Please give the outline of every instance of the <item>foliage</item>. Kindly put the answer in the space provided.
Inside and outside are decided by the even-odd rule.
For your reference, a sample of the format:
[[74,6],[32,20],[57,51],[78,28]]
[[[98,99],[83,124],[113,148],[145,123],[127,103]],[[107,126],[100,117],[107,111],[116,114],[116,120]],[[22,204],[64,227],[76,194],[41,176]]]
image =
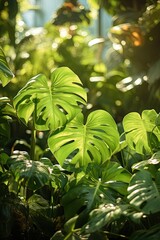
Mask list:
[[[0,226],[0,235],[2,239],[26,235],[25,239],[32,239],[34,234],[38,234],[39,239],[82,239],[92,239],[94,235],[101,239],[113,239],[122,238],[135,239],[149,237],[153,238],[158,235],[159,231],[157,224],[159,220],[159,201],[160,197],[159,182],[160,147],[159,134],[159,114],[154,110],[144,110],[141,115],[135,112],[127,114],[123,120],[123,142],[120,142],[120,136],[116,123],[110,114],[104,110],[96,110],[91,112],[86,119],[83,112],[83,107],[86,103],[86,92],[78,76],[67,67],[59,67],[51,73],[51,80],[47,81],[45,75],[38,75],[30,79],[13,99],[13,106],[8,104],[8,99],[2,99],[1,116],[7,116],[6,121],[19,121],[32,131],[29,152],[16,150],[14,144],[11,148],[9,155],[6,151],[6,147],[9,141],[9,137],[7,137],[1,148],[0,159],[0,182],[1,188],[0,203],[1,207],[0,216],[3,220]],[[36,155],[38,144],[38,132],[45,133],[50,153],[46,158],[46,149],[42,150],[38,159]],[[129,151],[135,159],[132,163],[131,168],[127,168],[127,156]],[[1,126],[1,135],[5,135],[2,121]],[[9,131],[10,123],[4,130]],[[139,155],[140,161],[136,157],[135,153]],[[5,231],[1,229],[5,224]],[[17,233],[13,230],[18,229]]]
[[[158,239],[159,233],[160,209],[159,205],[160,195],[160,119],[157,109],[159,98],[155,95],[157,105],[152,110],[150,104],[146,110],[140,98],[144,89],[146,97],[150,86],[157,86],[159,75],[159,61],[158,56],[149,58],[142,54],[150,46],[150,53],[156,40],[152,39],[159,23],[157,18],[159,11],[159,2],[151,7],[146,8],[151,2],[145,0],[146,6],[139,1],[123,2],[113,0],[100,7],[105,7],[112,12],[117,9],[123,12],[133,7],[139,10],[129,22],[125,23],[126,15],[116,20],[114,25],[118,24],[118,28],[112,27],[111,32],[113,44],[121,45],[121,53],[117,56],[114,50],[111,55],[121,59],[129,59],[130,63],[128,67],[125,61],[116,68],[111,60],[107,71],[101,58],[93,59],[94,51],[88,45],[89,39],[85,38],[78,25],[74,29],[71,23],[67,27],[48,25],[34,36],[32,31],[24,33],[15,42],[16,28],[12,25],[14,32],[14,39],[10,39],[3,45],[8,58],[6,59],[1,50],[0,64],[2,88],[5,89],[0,101],[0,239],[9,239],[60,239],[129,239],[133,240],[146,239]],[[12,15],[10,11],[12,4],[16,6],[20,2],[14,1],[2,6],[3,12],[7,11],[10,21],[15,23],[17,12],[15,7]],[[9,85],[15,86],[20,85],[12,91],[6,98],[5,94]],[[19,137],[18,132],[25,129],[30,137]],[[8,61],[13,67],[16,77],[12,79],[13,75],[8,65]],[[71,11],[80,6],[65,5]],[[139,90],[138,100],[132,101]],[[142,62],[137,61],[140,50]],[[126,79],[133,70],[132,78]],[[121,120],[123,115],[122,123],[116,124],[117,120]],[[84,11],[80,11],[78,16],[84,15]],[[110,112],[114,113],[116,120],[112,116]],[[137,82],[141,75],[141,83]],[[120,91],[128,89],[124,94]],[[4,35],[9,31],[5,28]],[[150,76],[147,80],[143,76]],[[102,1],[93,1],[98,4]],[[149,23],[151,18],[154,24]],[[146,31],[142,27],[146,25]],[[8,44],[13,45],[11,49]],[[147,65],[151,66],[149,71]],[[134,110],[139,106],[138,111]]]

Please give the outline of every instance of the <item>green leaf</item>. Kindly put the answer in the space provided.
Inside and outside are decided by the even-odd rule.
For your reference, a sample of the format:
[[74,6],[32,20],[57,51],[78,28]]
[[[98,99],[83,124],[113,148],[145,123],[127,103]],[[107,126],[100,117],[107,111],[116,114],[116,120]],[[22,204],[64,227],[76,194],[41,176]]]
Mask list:
[[150,159],[141,161],[133,165],[132,168],[134,170],[140,170],[144,169],[150,171],[150,172],[154,178],[157,173],[159,167],[160,169],[160,151],[159,151],[154,154],[153,155]]
[[0,48],[0,80],[2,83],[2,85],[3,87],[7,85],[14,76],[9,67],[4,54],[2,48]]
[[0,117],[3,116],[16,116],[15,110],[14,110],[13,106],[10,105],[10,99],[7,97],[1,97],[0,100]]
[[156,185],[152,178],[151,174],[148,171],[142,170],[134,174],[130,182],[128,189],[128,198],[130,202],[130,204],[140,209],[143,213],[148,214],[155,213],[160,211],[160,203],[159,205],[160,199],[160,194]]
[[123,213],[124,209],[117,205],[111,204],[112,203],[108,204],[103,204],[99,206],[99,208],[92,210],[89,216],[89,221],[82,227],[82,231],[83,231],[86,233],[92,233],[98,231],[100,231],[104,226],[109,224],[109,223],[113,222],[118,219],[120,218]]
[[[65,215],[67,219],[76,215],[76,213],[80,211],[80,209],[87,209],[87,211],[91,211],[94,207],[108,202],[113,203],[118,196],[125,195],[127,194],[128,183],[130,180],[131,175],[123,168],[117,163],[107,161],[106,164],[99,165],[94,163],[89,166],[84,175],[77,184],[74,182],[75,178],[70,184],[70,187],[66,194],[62,197],[62,203],[64,207]],[[77,177],[76,180],[77,182]]]
[[10,102],[9,98],[5,97],[1,97],[0,100],[0,146],[3,147],[4,147],[6,143],[7,143],[10,138],[10,126],[9,122],[12,118],[10,117],[15,116],[15,111],[11,105],[8,103]]
[[133,112],[126,115],[123,120],[123,124],[126,135],[126,140],[128,144],[128,145],[131,149],[136,151],[137,153],[144,154],[144,152],[149,153],[153,152],[152,151],[150,145],[150,141],[148,133],[153,133],[158,137],[156,138],[160,139],[160,132],[157,127],[156,129],[155,127],[155,123],[158,114],[154,111],[156,110],[145,110],[142,112],[142,116],[140,116],[137,112]]
[[67,125],[65,129],[61,131],[52,133],[48,139],[48,144],[50,148],[60,165],[64,167],[64,163],[67,158],[71,157],[71,163],[76,165],[78,167],[87,167],[88,163],[93,161],[97,163],[101,163],[110,158],[119,145],[119,135],[116,124],[113,119],[111,115],[105,111],[101,110],[98,110],[91,113],[88,117],[85,125],[83,119],[83,115],[79,114],[69,123]]
[[41,161],[36,161],[25,159],[21,159],[21,156],[17,157],[17,160],[13,161],[10,167],[10,169],[12,172],[14,176],[16,181],[21,182],[23,182],[28,188],[32,190],[36,190],[42,187],[46,184],[47,184],[50,178],[50,172],[49,170],[51,162],[47,159],[41,159]]
[[14,99],[14,105],[16,109],[19,118],[27,124],[33,112],[35,113],[35,117],[36,129],[41,130],[49,130],[47,129],[55,130],[62,127],[69,121],[74,118],[78,111],[82,111],[78,104],[86,104],[86,91],[82,88],[82,84],[80,80],[76,74],[66,67],[62,67],[55,70],[51,75],[51,83],[44,75],[40,74],[31,79],[17,94]]
[[73,232],[75,228],[76,220],[77,222],[78,215],[68,220],[64,225],[64,230],[68,233]]
[[37,227],[39,231],[44,233],[44,234],[48,236],[52,236],[54,232],[53,225],[54,227],[54,220],[51,216],[50,213],[52,212],[49,205],[48,201],[41,196],[36,194],[33,194],[28,200],[29,209],[30,217],[35,226]]
[[65,237],[61,230],[59,231],[57,231],[51,238],[51,240],[64,240],[65,238]]
[[3,147],[4,147],[9,140],[10,138],[10,126],[8,120],[9,119],[3,118],[5,117],[0,117],[0,146]]
[[158,223],[157,225],[155,225],[149,228],[150,229],[141,230],[134,232],[132,236],[131,235],[130,240],[158,240],[160,235],[160,227]]

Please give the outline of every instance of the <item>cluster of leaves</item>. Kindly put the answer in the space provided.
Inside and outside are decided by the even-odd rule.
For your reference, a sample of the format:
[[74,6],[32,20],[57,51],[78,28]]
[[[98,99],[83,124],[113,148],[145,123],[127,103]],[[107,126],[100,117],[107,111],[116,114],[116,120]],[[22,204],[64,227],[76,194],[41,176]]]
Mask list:
[[[51,71],[58,67],[67,66],[77,74],[81,79],[84,85],[88,90],[88,103],[87,108],[91,110],[99,109],[104,109],[114,116],[116,122],[120,122],[128,111],[141,111],[147,108],[154,108],[158,112],[159,102],[159,52],[157,51],[159,42],[159,2],[156,0],[148,0],[140,1],[136,0],[128,2],[111,0],[113,1],[88,0],[92,11],[92,6],[95,8],[104,8],[114,17],[113,26],[110,31],[110,38],[101,42],[97,40],[97,44],[92,43],[93,37],[86,29],[86,23],[92,20],[91,16],[86,8],[76,0],[71,1],[66,0],[62,6],[57,10],[57,14],[53,20],[41,28],[34,28],[29,30],[22,20],[22,12],[26,9],[33,8],[33,6],[26,6],[26,1],[2,1],[0,8],[1,16],[1,44],[6,54],[15,77],[10,84],[0,90],[0,94],[10,97],[14,97],[18,90],[24,86],[28,79],[37,74],[43,72],[49,78]],[[112,46],[108,50],[108,40]]]
[[[133,240],[158,238],[160,232],[159,221],[159,215],[160,209],[159,205],[160,195],[159,185],[160,153],[160,117],[155,110],[144,110],[141,115],[135,112],[131,112],[125,116],[122,123],[123,127],[121,137],[114,119],[106,110],[96,110],[88,114],[87,119],[83,113],[83,107],[87,102],[87,95],[79,78],[73,71],[66,67],[61,67],[53,71],[49,80],[43,73],[30,79],[22,89],[14,97],[12,106],[7,98],[1,98],[0,113],[0,134],[1,138],[0,161],[0,185],[1,189],[0,200],[1,209],[0,214],[1,223],[0,228],[0,237],[5,239],[11,237],[16,238],[33,239],[34,234],[40,239],[116,239],[127,238]],[[9,136],[9,123],[17,120],[26,125],[31,132],[31,140],[28,152],[15,149],[15,144],[10,150],[10,154],[6,152],[6,146],[12,136]],[[46,134],[47,146],[50,150],[50,155],[46,156],[46,151],[42,151],[37,158],[38,132],[44,135]],[[3,66],[2,71],[4,75],[9,72],[3,55]],[[1,78],[2,84],[6,84],[5,78]],[[18,230],[15,234],[14,229]]]

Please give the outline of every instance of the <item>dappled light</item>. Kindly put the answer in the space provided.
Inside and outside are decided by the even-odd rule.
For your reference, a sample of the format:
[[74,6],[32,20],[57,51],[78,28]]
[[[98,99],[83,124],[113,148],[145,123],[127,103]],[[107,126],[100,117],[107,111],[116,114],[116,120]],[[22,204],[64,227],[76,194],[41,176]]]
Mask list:
[[160,108],[160,0],[154,0],[51,0],[0,0],[0,7],[0,240],[7,240],[94,240],[119,240],[123,239],[134,240],[158,240],[160,236]]

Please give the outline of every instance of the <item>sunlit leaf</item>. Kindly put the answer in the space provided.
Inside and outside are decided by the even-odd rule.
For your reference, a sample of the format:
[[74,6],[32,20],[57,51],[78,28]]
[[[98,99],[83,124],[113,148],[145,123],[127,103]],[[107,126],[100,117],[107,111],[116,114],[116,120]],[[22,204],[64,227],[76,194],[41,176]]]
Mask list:
[[13,77],[14,76],[9,67],[4,54],[2,49],[0,47],[0,80],[2,83],[2,85],[3,87],[7,85]]
[[111,115],[105,111],[101,110],[96,110],[98,111],[93,112],[89,115],[85,124],[84,125],[83,115],[79,114],[69,123],[63,131],[55,132],[49,137],[48,142],[50,148],[60,165],[63,166],[64,162],[67,158],[71,157],[71,163],[79,166],[86,167],[89,163],[93,161],[99,163],[101,163],[110,158],[119,145],[119,135],[116,124],[113,119]]
[[81,109],[78,104],[86,104],[86,92],[83,88],[80,80],[76,74],[66,67],[62,67],[57,69],[52,73],[51,78],[51,82],[42,74],[36,76],[29,81],[17,94],[14,99],[14,105],[17,111],[19,118],[27,124],[28,121],[34,111],[35,116],[36,129],[41,130],[46,130],[50,129],[54,130],[63,126],[75,116]]
[[139,115],[139,113],[135,112],[130,113],[125,116],[123,120],[123,124],[126,135],[126,140],[128,144],[128,146],[132,149],[137,151],[135,152],[142,154],[145,152],[150,153],[151,151],[151,147],[150,143],[151,139],[149,139],[149,137],[148,133],[152,133],[156,135],[159,140],[160,136],[160,132],[157,127],[156,129],[155,126],[156,126],[155,123],[158,115],[155,110],[145,110],[142,112],[142,116]]

